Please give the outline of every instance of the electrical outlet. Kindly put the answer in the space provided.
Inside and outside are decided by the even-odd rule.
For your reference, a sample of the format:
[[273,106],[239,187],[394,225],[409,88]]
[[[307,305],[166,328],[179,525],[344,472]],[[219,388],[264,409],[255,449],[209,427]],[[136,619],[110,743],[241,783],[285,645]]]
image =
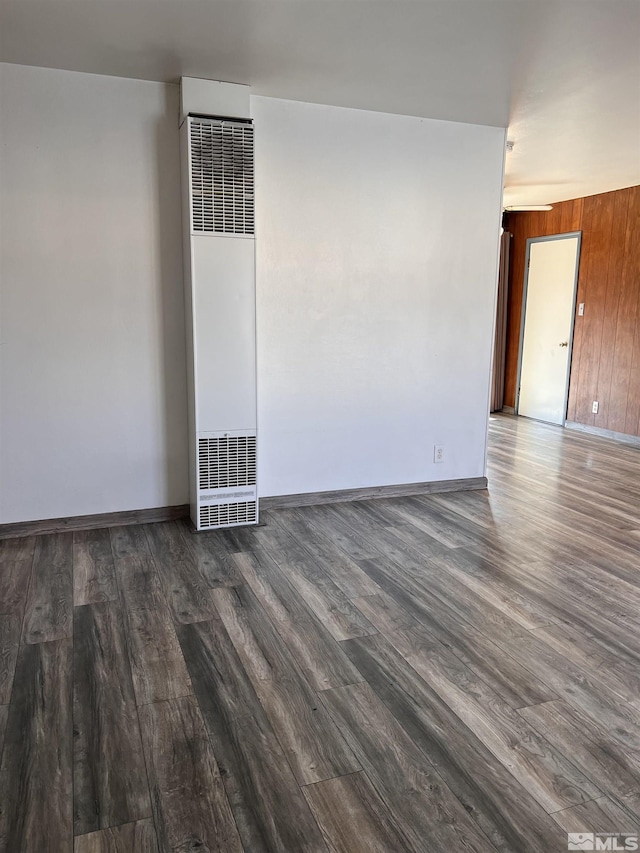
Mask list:
[[440,463],[444,462],[444,454],[445,450],[444,446],[434,445],[434,463]]
[[592,408],[592,413],[596,414],[598,413],[599,405],[598,401],[593,401]]

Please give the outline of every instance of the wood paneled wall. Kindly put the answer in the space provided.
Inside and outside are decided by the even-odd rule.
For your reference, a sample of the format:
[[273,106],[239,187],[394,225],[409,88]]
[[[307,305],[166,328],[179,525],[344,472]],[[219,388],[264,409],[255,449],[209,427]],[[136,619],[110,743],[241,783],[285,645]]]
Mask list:
[[[505,226],[512,234],[505,387],[505,406],[515,406],[517,369],[527,238],[582,230],[582,240],[577,301],[586,303],[584,317],[576,316],[567,419],[600,428],[640,436],[640,186],[626,189],[555,204],[551,211],[509,213]],[[592,402],[599,401],[599,414],[592,414]]]

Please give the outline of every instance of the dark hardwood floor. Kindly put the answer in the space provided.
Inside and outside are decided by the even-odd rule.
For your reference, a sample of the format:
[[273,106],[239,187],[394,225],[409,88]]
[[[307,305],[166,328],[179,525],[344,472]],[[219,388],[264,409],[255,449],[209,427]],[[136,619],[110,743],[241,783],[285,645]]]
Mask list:
[[640,821],[640,449],[502,415],[490,421],[489,492],[463,492],[264,512],[262,526],[195,536],[182,521],[0,541],[0,848],[7,853],[155,853],[162,851],[391,853],[395,851],[549,853],[567,850],[567,832],[639,832]]

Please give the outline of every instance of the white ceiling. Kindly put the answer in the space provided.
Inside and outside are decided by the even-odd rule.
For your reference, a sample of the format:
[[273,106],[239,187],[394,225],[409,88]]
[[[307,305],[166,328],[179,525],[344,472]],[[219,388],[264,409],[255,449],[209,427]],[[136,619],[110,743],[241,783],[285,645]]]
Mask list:
[[505,205],[549,203],[640,183],[640,0],[0,0],[0,59],[9,62],[177,83],[182,74],[250,84],[253,92],[270,96],[458,121],[506,126],[515,145],[507,157]]

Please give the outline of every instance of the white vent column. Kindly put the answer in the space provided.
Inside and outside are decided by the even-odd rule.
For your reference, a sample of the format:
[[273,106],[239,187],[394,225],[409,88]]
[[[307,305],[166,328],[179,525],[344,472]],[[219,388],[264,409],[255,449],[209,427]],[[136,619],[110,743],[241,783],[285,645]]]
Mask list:
[[181,88],[181,134],[185,284],[189,385],[191,516],[197,530],[257,523],[258,511],[256,476],[257,431],[256,414],[255,269],[253,128],[249,113],[249,87],[183,77]]

